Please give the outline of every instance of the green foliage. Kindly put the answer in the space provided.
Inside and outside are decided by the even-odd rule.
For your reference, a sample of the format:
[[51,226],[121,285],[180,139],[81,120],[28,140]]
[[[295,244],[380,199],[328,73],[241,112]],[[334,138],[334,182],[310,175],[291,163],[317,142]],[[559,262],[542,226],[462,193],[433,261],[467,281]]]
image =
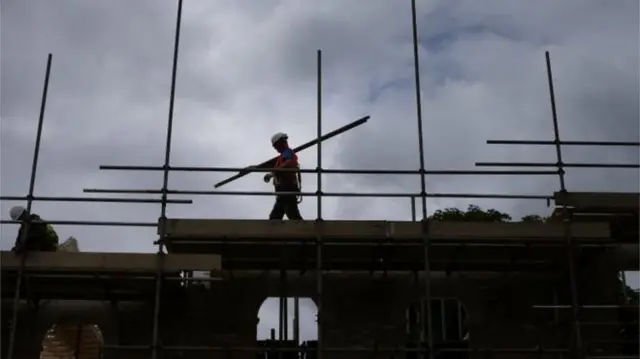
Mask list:
[[494,209],[484,210],[476,205],[469,205],[466,211],[455,208],[448,208],[436,211],[429,219],[439,221],[464,221],[487,222],[506,222],[511,221],[511,216],[505,213],[503,213]]
[[545,222],[548,218],[549,217],[542,217],[538,215],[532,214],[522,217],[521,221],[524,222],[532,222],[541,223]]
[[[449,208],[437,210],[429,219],[437,221],[457,221],[480,222],[484,222],[503,223],[512,221],[512,217],[508,214],[492,209],[485,210],[476,205],[469,205],[467,209],[463,211],[457,208]],[[547,221],[549,217],[544,217],[533,214],[522,217],[521,221],[526,222],[533,222],[542,223]]]

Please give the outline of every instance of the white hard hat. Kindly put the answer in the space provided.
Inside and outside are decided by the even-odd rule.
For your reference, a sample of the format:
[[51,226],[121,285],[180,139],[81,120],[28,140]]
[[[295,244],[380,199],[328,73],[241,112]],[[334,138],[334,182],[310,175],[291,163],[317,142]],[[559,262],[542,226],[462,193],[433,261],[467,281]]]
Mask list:
[[20,206],[15,206],[10,209],[10,216],[13,221],[18,220],[26,210],[24,207]]
[[286,133],[278,132],[271,137],[271,141],[272,145],[273,145],[280,140],[284,139],[285,140],[289,139],[288,138],[288,136]]

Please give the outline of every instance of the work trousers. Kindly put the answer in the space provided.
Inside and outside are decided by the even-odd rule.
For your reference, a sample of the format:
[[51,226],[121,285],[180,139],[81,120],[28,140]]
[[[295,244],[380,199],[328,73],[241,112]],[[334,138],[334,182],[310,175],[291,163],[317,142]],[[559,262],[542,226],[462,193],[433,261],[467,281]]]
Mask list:
[[298,186],[276,186],[275,188],[276,192],[292,192],[292,194],[277,195],[273,208],[269,216],[269,220],[282,220],[285,214],[289,220],[303,220],[298,207],[297,194],[300,191]]

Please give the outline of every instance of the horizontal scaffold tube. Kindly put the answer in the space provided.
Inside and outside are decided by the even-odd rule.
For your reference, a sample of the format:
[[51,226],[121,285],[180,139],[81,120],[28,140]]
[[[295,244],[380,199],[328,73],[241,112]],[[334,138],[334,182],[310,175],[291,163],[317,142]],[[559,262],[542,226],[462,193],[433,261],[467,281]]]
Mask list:
[[[473,170],[429,170],[421,171],[416,169],[406,170],[363,169],[328,169],[318,168],[314,169],[266,168],[251,168],[251,172],[292,172],[311,173],[334,174],[372,174],[419,175],[423,174],[428,175],[539,175],[557,175],[557,171],[495,171]],[[168,170],[172,171],[191,172],[231,172],[246,171],[248,168],[236,167],[197,167],[169,166]],[[102,170],[128,170],[151,171],[161,171],[165,169],[161,166],[122,166],[104,165],[99,167]]]
[[[418,193],[388,193],[390,192],[370,193],[338,192],[325,192],[321,193],[311,192],[295,192],[296,195],[310,197],[314,196],[333,197],[341,197],[394,198],[417,198],[422,196]],[[530,199],[551,200],[554,196],[540,195],[519,195],[497,194],[481,194],[459,193],[428,193],[423,196],[430,198],[472,198],[495,199]],[[182,195],[243,195],[266,196],[273,196],[281,194],[292,194],[292,192],[250,191],[224,191],[206,190],[202,191],[186,190],[167,190],[167,194]],[[89,188],[84,190],[85,193],[108,193],[131,194],[157,194],[162,192],[162,190],[156,189],[97,189]]]
[[[172,351],[201,351],[224,352],[315,352],[318,348],[308,347],[261,347],[257,346],[253,347],[247,346],[164,346],[161,350]],[[568,349],[558,348],[549,348],[536,347],[532,348],[449,348],[435,349],[434,352],[457,352],[480,353],[524,353],[555,353],[559,354],[564,353],[568,353]],[[362,353],[387,352],[391,353],[412,352],[420,352],[425,353],[429,351],[427,348],[393,347],[324,347],[321,352],[358,352]],[[125,350],[129,351],[150,350],[152,345],[105,345],[101,348],[105,350]]]

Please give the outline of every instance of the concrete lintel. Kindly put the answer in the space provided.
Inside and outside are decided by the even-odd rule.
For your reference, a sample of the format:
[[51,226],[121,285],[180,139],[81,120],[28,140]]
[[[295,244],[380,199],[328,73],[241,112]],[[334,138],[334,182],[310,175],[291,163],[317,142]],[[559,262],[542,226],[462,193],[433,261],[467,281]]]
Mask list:
[[[166,228],[169,235],[178,238],[216,238],[289,239],[314,239],[316,235],[316,226],[314,221],[283,221],[249,220],[181,219],[168,219]],[[524,223],[520,222],[508,223],[458,222],[430,222],[429,227],[429,237],[433,240],[480,240],[539,239],[543,240],[556,239],[561,240],[564,236],[562,223]],[[388,238],[397,238],[406,240],[423,239],[422,223],[407,221],[325,221],[322,225],[322,236],[326,239],[338,239],[361,240]],[[572,235],[577,239],[606,239],[610,236],[608,223],[572,223]]]
[[[25,264],[25,269],[37,271],[62,271],[85,272],[155,272],[157,268],[157,255],[144,253],[103,253],[81,252],[33,252],[28,254]],[[221,269],[221,255],[185,254],[166,254],[164,257],[163,272],[194,271],[216,271]],[[2,270],[14,270],[20,267],[20,257],[12,252],[2,251],[0,257]]]

